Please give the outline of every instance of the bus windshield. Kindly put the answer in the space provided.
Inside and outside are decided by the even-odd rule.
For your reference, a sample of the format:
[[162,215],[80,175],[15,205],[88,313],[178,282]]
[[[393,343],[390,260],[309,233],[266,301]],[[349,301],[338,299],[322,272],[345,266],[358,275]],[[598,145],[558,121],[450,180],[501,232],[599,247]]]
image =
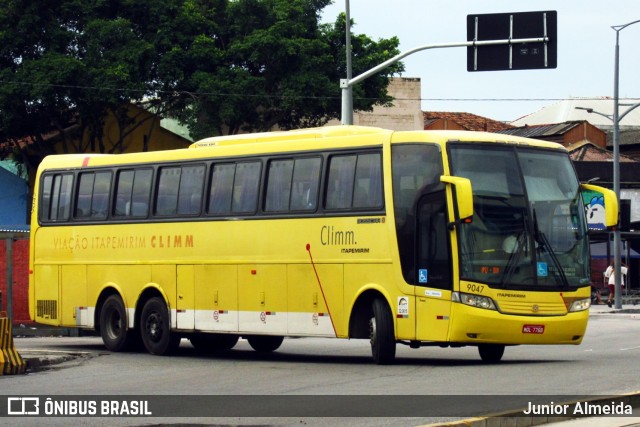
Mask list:
[[519,289],[552,289],[585,286],[589,284],[588,243],[584,209],[577,178],[567,153],[521,147],[498,147],[451,144],[450,149],[450,162],[453,175],[470,178],[473,190],[474,214],[472,223],[459,227],[460,273],[462,279],[481,282],[500,288]]

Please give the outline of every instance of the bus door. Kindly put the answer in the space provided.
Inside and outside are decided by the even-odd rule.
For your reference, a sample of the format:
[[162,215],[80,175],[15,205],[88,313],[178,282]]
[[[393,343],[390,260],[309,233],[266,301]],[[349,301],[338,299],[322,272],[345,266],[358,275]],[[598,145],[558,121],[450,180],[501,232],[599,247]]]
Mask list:
[[415,279],[416,311],[416,339],[427,341],[447,341],[450,321],[452,282],[452,261],[450,249],[450,232],[447,225],[446,202],[446,194],[442,186],[420,197],[417,204],[416,223],[415,265],[417,275]]

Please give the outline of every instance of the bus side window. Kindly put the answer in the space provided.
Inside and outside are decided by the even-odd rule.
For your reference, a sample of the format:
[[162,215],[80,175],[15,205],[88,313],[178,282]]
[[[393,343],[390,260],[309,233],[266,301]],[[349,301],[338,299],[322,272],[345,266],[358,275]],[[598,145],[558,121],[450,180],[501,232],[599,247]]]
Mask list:
[[149,167],[144,169],[126,170],[119,171],[116,184],[116,197],[114,210],[113,212],[114,216],[139,217],[147,217],[149,209],[149,199],[153,172]]
[[358,160],[356,169],[354,193],[353,198],[353,208],[378,208],[382,207],[382,175],[380,154],[376,153],[358,155]]
[[265,202],[265,212],[281,212],[288,211],[291,193],[292,181],[294,162],[291,158],[284,160],[274,160],[269,163],[269,168],[267,182],[267,188]]
[[325,206],[328,209],[346,209],[351,208],[356,161],[357,157],[354,155],[349,155],[345,156],[333,156],[330,161],[329,168],[326,199]]
[[39,212],[38,212],[40,220],[45,220],[49,219],[50,215],[51,205],[51,199],[52,185],[53,179],[52,175],[47,175],[42,178],[41,193],[41,201],[39,207]]
[[195,165],[193,166],[184,166],[182,169],[178,195],[178,214],[183,215],[194,215],[200,213],[201,207],[202,190],[204,183],[205,165]]
[[306,158],[279,160],[274,160],[269,163],[269,168],[265,201],[265,212],[312,211],[316,210],[321,166],[321,158],[315,158]]
[[78,192],[75,206],[74,217],[78,219],[106,219],[108,210],[108,199],[111,183],[111,171],[101,171],[99,172],[89,172],[79,174]]
[[317,199],[320,180],[321,162],[321,158],[303,158],[295,160],[293,175],[293,185],[289,207],[291,211],[315,211],[317,204]]
[[80,219],[91,218],[91,212],[92,198],[95,179],[95,172],[90,172],[88,173],[80,173],[78,179],[78,186],[74,217]]
[[257,162],[244,162],[236,164],[236,173],[233,190],[232,209],[232,213],[241,213],[245,214],[256,213],[258,191],[260,184],[260,180],[261,162]]
[[43,177],[43,185],[42,206],[40,214],[40,219],[44,221],[64,221],[68,220],[71,209],[71,205],[73,181],[73,175],[69,174],[55,174]]
[[106,219],[108,211],[109,199],[109,195],[111,188],[112,173],[109,171],[105,171],[101,172],[96,172],[95,181],[93,187],[91,210],[91,219]]
[[235,164],[215,164],[212,169],[209,187],[209,197],[207,214],[228,214],[231,210],[231,205],[234,179],[235,175]]
[[157,195],[155,211],[156,215],[164,216],[175,215],[178,211],[178,195],[181,173],[181,167],[163,167],[165,168],[160,168],[159,175]]
[[130,199],[132,190],[134,170],[124,170],[118,172],[116,186],[116,198],[113,213],[114,216],[122,216],[127,214],[127,204]]
[[144,169],[136,169],[135,171],[131,199],[131,207],[128,214],[135,217],[146,217],[149,212],[149,203],[153,172],[149,167]]
[[382,207],[382,184],[381,157],[379,153],[361,153],[363,154],[333,156],[330,161],[325,205],[326,209],[357,209],[374,208],[378,209]]

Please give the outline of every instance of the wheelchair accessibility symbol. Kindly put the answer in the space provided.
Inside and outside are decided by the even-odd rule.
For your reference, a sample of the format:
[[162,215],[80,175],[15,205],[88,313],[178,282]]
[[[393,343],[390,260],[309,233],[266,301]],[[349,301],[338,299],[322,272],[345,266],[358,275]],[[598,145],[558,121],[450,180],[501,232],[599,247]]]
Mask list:
[[428,283],[428,270],[426,269],[419,269],[419,275],[418,279],[419,283]]
[[537,276],[542,277],[547,277],[548,275],[548,267],[547,263],[543,262],[538,262],[537,265]]

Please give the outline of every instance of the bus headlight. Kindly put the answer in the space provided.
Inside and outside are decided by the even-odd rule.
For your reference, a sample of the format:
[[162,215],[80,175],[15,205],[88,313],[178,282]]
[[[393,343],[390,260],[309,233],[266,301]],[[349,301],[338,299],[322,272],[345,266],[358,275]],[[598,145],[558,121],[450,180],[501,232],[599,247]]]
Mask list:
[[470,294],[457,292],[452,292],[452,301],[457,302],[475,307],[492,310],[497,310],[496,306],[491,298],[474,294]]
[[569,312],[574,312],[583,311],[589,309],[591,305],[591,301],[590,298],[585,298],[587,299],[582,299],[574,301],[571,305],[569,309]]

